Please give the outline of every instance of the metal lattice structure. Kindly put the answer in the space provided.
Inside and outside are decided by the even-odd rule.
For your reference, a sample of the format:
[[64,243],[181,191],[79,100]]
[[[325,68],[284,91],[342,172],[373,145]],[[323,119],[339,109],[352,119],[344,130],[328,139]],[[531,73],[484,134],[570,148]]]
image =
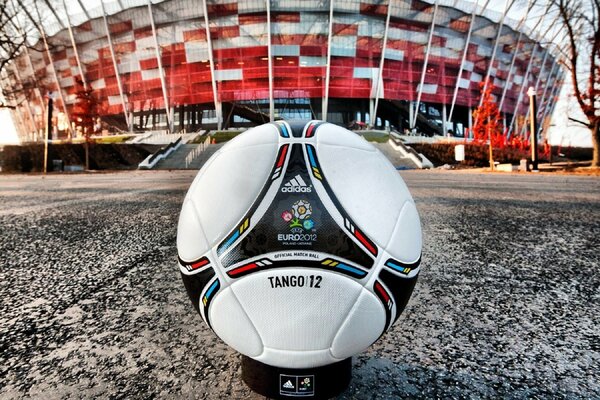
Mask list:
[[[519,20],[508,19],[507,12],[516,2],[507,0],[502,14],[487,9],[488,2],[401,0],[233,0],[126,0],[98,2],[47,0],[45,17],[24,7],[22,23],[38,23],[40,35],[33,51],[25,49],[4,75],[2,86],[23,89],[14,100],[17,126],[24,140],[35,140],[44,127],[45,93],[53,92],[65,132],[77,123],[70,118],[79,87],[92,87],[100,103],[101,117],[111,126],[125,130],[144,129],[193,130],[211,123],[219,128],[236,119],[258,122],[271,120],[291,110],[339,123],[374,115],[398,126],[416,127],[420,112],[430,118],[429,107],[433,107],[444,128],[450,121],[471,126],[471,110],[479,105],[482,82],[488,81],[512,134],[519,134],[518,116],[525,116],[529,107],[525,89],[533,85],[539,93],[540,119],[550,116],[564,76],[553,43],[540,28],[544,14],[533,28],[524,24],[527,14]],[[393,120],[393,107],[407,118]],[[377,124],[377,118],[370,118],[371,124]]]

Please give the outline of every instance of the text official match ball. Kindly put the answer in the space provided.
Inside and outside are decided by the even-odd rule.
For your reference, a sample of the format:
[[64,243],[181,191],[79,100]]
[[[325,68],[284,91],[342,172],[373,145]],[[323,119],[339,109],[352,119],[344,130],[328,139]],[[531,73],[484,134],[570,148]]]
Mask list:
[[[395,169],[383,155],[360,136],[336,125],[316,121],[297,123],[280,121],[250,129],[223,146],[198,173],[185,198],[179,221],[177,243],[180,268],[188,295],[205,322],[223,341],[242,354],[262,364],[285,369],[311,369],[337,363],[363,351],[380,337],[397,319],[408,302],[418,275],[421,252],[421,231],[419,217],[408,189]],[[282,374],[280,393],[309,394],[319,383],[303,377]]]

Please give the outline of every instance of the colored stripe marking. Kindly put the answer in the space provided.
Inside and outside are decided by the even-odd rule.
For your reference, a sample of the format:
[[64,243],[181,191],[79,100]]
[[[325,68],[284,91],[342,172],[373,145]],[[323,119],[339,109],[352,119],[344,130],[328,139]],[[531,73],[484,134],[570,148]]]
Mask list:
[[240,235],[239,229],[231,236],[223,246],[223,250],[227,249]]
[[355,229],[355,235],[360,242],[374,255],[377,255],[377,250],[366,238],[359,229]]
[[288,145],[284,145],[282,148],[280,155],[280,156],[277,163],[277,167],[279,167],[283,166],[287,152],[288,148]]
[[290,137],[289,136],[289,134],[285,125],[283,124],[279,124],[281,128],[282,136],[286,138]]
[[190,265],[191,269],[194,270],[199,268],[208,264],[209,262],[207,258],[204,258],[199,261],[195,263]]
[[216,280],[210,287],[206,293],[205,296],[206,299],[210,298],[213,292],[219,284],[218,280]]
[[309,157],[309,161],[310,161],[312,167],[315,168],[317,167],[313,152],[311,147],[309,146],[306,147],[308,152]]
[[388,294],[379,282],[376,281],[374,285],[375,290],[383,297],[386,303],[390,302],[390,298]]
[[388,261],[385,265],[399,272],[408,274],[411,270],[411,268],[407,267],[400,266],[396,264],[391,261]]
[[256,263],[253,263],[240,267],[228,272],[228,275],[233,277],[243,273],[250,270],[255,269],[258,267]]
[[249,223],[249,219],[247,219],[240,225],[239,232],[240,234],[244,232],[248,227]]
[[308,129],[307,132],[306,137],[308,138],[312,137],[316,126],[316,124],[311,124]]
[[365,272],[359,269],[355,268],[351,266],[345,265],[347,264],[338,263],[335,268],[339,268],[355,274],[361,277],[365,276],[366,274]]

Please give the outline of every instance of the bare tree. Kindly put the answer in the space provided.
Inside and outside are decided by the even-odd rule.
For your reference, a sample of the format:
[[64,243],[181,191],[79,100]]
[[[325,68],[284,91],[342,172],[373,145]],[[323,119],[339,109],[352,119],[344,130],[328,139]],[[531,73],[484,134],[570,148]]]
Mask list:
[[0,71],[17,56],[20,50],[26,43],[26,35],[18,35],[16,27],[16,15],[9,6],[9,0],[0,0]]
[[567,34],[567,45],[564,50],[565,56],[563,62],[570,75],[573,84],[574,94],[583,112],[587,118],[587,122],[581,121],[571,118],[570,119],[583,125],[591,130],[593,147],[593,154],[592,167],[600,168],[600,0],[552,0],[560,16],[560,21]]

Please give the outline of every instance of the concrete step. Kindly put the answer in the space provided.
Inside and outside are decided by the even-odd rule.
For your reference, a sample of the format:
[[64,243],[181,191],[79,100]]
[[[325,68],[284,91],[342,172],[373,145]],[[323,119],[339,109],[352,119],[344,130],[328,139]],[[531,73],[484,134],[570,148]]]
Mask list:
[[419,168],[412,159],[403,156],[389,144],[389,142],[384,143],[370,142],[384,154],[397,169],[417,169]]
[[156,170],[188,169],[198,170],[215,152],[223,146],[223,144],[208,145],[187,167],[186,164],[186,159],[189,154],[198,147],[202,145],[199,144],[186,144],[181,146],[178,150],[173,153],[166,159],[160,161],[154,168]]

